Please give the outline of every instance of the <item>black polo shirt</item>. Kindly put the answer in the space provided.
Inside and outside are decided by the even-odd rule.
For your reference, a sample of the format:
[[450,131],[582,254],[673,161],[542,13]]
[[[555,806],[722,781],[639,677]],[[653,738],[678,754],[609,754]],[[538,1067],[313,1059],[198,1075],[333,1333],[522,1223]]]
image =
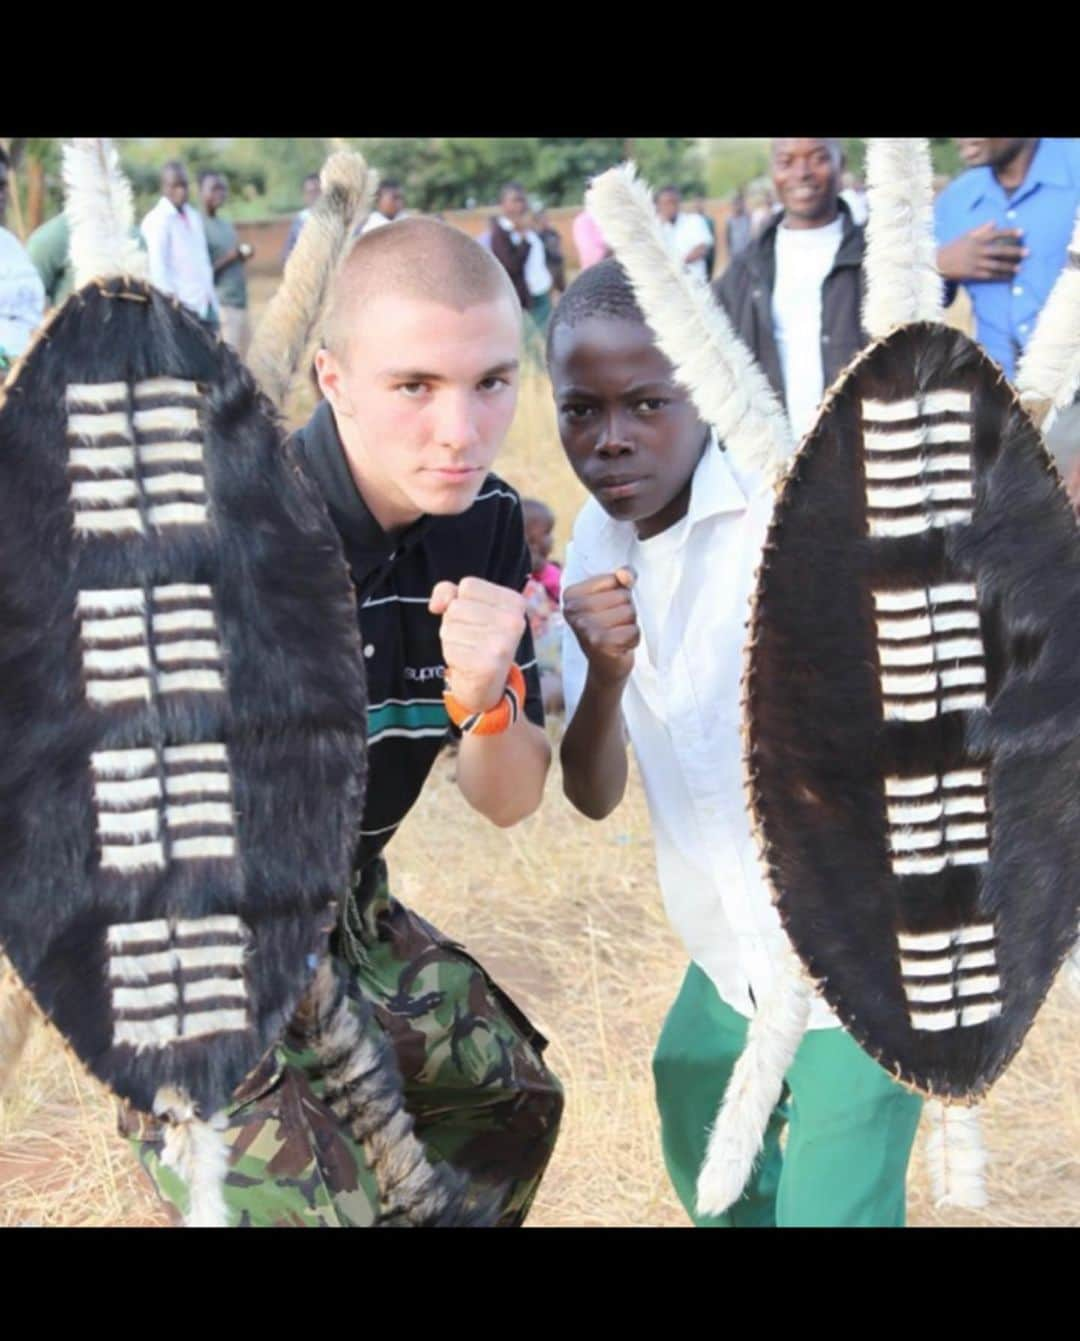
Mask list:
[[[425,516],[404,531],[390,535],[381,528],[362,499],[348,467],[329,403],[323,400],[308,423],[290,441],[307,473],[316,483],[341,536],[357,596],[358,618],[363,643],[368,699],[368,770],[365,807],[356,866],[364,866],[382,850],[417,798],[436,757],[452,728],[443,705],[444,671],[439,633],[441,619],[428,612],[430,594],[437,582],[473,576],[522,592],[530,569],[519,495],[494,474],[489,474],[470,509],[457,516]],[[531,636],[527,626],[515,657],[527,684],[526,715],[543,727],[542,697]]]

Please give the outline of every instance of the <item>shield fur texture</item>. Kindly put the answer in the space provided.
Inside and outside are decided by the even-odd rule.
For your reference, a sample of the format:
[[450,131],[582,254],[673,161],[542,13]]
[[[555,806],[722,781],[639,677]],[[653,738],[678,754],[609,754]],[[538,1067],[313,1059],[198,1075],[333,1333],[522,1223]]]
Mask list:
[[283,1031],[324,954],[337,900],[345,893],[363,794],[365,696],[354,598],[338,540],[320,498],[287,456],[274,411],[242,364],[175,303],[137,280],[114,278],[89,285],[69,298],[16,370],[0,405],[0,940],[26,986],[91,1071],[146,1112],[160,1092],[183,1094],[197,1116],[211,1117]]
[[783,485],[769,534],[754,604],[745,703],[752,805],[782,920],[803,962],[853,1037],[903,1082],[942,1099],[973,1100],[992,1084],[1018,1050],[1058,970],[1076,940],[1080,893],[1075,877],[1080,857],[1080,532],[1040,436],[998,368],[962,333],[931,322],[902,327],[861,354],[832,390]]

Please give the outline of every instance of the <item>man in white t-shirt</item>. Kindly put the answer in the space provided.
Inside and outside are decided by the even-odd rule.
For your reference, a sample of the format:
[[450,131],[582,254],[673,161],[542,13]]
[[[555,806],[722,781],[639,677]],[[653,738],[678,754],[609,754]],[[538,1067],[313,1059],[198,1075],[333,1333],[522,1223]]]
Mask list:
[[219,309],[210,254],[201,217],[188,203],[189,185],[186,170],[180,162],[172,161],[163,166],[161,177],[161,198],[142,221],[141,230],[146,242],[151,283],[163,292],[175,297],[209,327],[216,330],[220,323]]
[[661,220],[661,229],[668,247],[691,271],[704,281],[709,280],[706,257],[714,244],[712,235],[703,216],[698,213],[681,211],[681,193],[676,186],[670,185],[661,189],[657,196],[657,210]]
[[733,259],[714,290],[739,335],[752,350],[777,393],[783,397],[795,436],[800,439],[812,425],[825,390],[867,340],[861,325],[864,236],[839,193],[843,154],[836,139],[793,138],[773,140],[771,152],[772,179],[782,211],[751,245]]

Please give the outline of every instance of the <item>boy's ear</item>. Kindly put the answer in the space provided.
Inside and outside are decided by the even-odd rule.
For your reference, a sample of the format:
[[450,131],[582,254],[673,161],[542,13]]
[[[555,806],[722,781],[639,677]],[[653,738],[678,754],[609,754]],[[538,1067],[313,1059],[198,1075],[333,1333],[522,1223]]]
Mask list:
[[329,402],[334,411],[348,417],[351,413],[351,404],[344,388],[341,366],[334,354],[326,348],[320,348],[315,357],[315,368],[317,380],[323,395]]

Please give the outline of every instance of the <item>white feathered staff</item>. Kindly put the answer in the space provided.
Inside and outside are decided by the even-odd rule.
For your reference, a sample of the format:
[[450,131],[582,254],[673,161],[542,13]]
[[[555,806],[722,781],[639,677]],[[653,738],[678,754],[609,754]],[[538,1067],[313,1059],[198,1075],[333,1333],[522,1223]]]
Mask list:
[[1074,402],[1080,389],[1080,213],[1068,248],[1066,265],[1054,286],[1038,320],[1017,371],[1016,385],[1022,402],[1045,433],[1049,430],[1057,414]]
[[321,172],[322,194],[308,217],[287,262],[284,277],[253,337],[248,363],[261,386],[275,404],[283,406],[297,369],[310,360],[312,348],[336,275],[349,250],[356,230],[369,212],[375,177],[359,153],[341,150],[329,156]]
[[[586,202],[627,275],[659,347],[671,362],[678,380],[686,386],[702,419],[711,424],[737,465],[777,480],[794,447],[785,412],[750,350],[742,342],[705,282],[689,272],[666,248],[650,191],[630,163],[603,174],[592,183]],[[788,946],[769,995],[750,1023],[746,1047],[736,1064],[713,1127],[696,1189],[699,1214],[719,1215],[739,1198],[760,1153],[769,1117],[780,1098],[784,1079],[807,1026],[812,988],[794,952]]]
[[69,246],[76,290],[96,278],[119,275],[146,278],[148,257],[139,246],[135,229],[134,200],[130,183],[122,171],[115,147],[109,139],[78,138],[63,146],[62,172],[65,195],[65,211],[69,227]]

